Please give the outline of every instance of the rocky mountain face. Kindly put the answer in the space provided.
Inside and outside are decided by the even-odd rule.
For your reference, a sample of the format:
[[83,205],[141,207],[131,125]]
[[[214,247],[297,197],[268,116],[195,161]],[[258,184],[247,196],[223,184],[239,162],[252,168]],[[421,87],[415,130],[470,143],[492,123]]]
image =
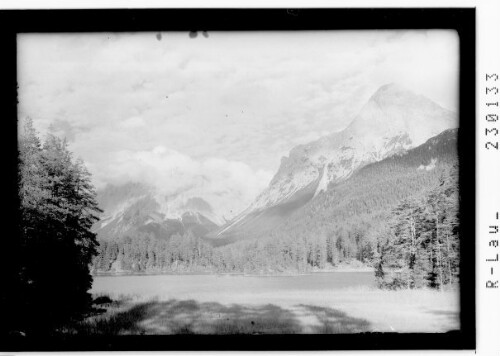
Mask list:
[[175,234],[183,234],[189,232],[196,236],[202,236],[215,229],[225,221],[214,213],[209,203],[198,197],[185,198],[179,195],[170,195],[162,194],[155,188],[139,183],[127,183],[119,186],[108,185],[98,192],[99,205],[104,211],[100,220],[93,228],[100,239],[117,239],[128,235],[132,237],[138,234],[148,234],[160,239],[165,239]]
[[262,231],[268,230],[332,185],[346,180],[356,171],[369,164],[406,151],[422,144],[430,138],[437,135],[445,130],[458,127],[458,118],[455,113],[445,109],[423,96],[415,94],[395,84],[381,86],[372,96],[349,125],[343,131],[331,134],[311,143],[294,147],[287,157],[283,157],[279,169],[268,186],[244,212],[216,232],[209,234],[210,238],[230,241],[245,235],[250,227]]
[[431,138],[421,145],[403,152],[395,154],[383,160],[369,164],[356,171],[350,178],[330,186],[328,190],[321,193],[291,214],[279,224],[274,226],[270,234],[276,234],[308,237],[331,233],[343,228],[347,231],[355,231],[366,226],[375,226],[381,222],[386,222],[387,216],[391,210],[404,199],[421,196],[438,185],[440,180],[447,172],[454,171],[458,165],[457,143],[458,129],[452,129],[444,131],[438,135]]

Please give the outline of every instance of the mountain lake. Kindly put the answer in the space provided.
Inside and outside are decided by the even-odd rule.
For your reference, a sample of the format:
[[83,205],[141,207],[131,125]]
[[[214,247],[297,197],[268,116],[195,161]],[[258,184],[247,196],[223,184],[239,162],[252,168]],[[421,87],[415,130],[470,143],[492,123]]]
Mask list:
[[229,274],[183,275],[147,275],[95,276],[92,291],[95,296],[106,295],[115,300],[123,300],[119,312],[123,315],[133,309],[136,316],[138,309],[142,314],[136,321],[136,327],[146,334],[176,334],[188,328],[190,332],[206,334],[234,332],[254,332],[271,333],[351,333],[371,331],[376,332],[443,332],[460,328],[458,288],[446,291],[424,290],[408,290],[390,291],[376,289],[373,272],[321,272],[302,275],[280,276],[233,275]]

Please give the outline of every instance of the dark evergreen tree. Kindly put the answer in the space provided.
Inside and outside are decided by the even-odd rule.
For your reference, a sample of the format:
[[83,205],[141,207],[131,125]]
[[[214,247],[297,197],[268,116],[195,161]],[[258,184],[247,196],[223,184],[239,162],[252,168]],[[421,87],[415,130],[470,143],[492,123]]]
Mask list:
[[96,203],[95,192],[90,180],[90,175],[81,161],[74,161],[65,141],[49,135],[42,146],[33,127],[31,120],[27,119],[20,129],[19,142],[19,178],[21,238],[21,267],[19,275],[23,298],[20,302],[20,306],[24,313],[19,320],[18,328],[26,331],[47,332],[56,328],[71,320],[82,317],[90,305],[91,297],[88,292],[92,283],[89,266],[96,251],[96,236],[90,229],[98,219],[97,215],[100,211]]

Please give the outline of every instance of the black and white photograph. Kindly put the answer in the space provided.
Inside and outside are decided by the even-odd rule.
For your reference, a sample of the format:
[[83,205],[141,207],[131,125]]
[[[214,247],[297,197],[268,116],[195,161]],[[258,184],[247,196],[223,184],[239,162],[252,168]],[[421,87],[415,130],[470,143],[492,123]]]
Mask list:
[[[474,299],[463,289],[474,284],[474,157],[474,126],[463,85],[474,69],[464,51],[470,44],[469,33],[453,28],[453,13],[443,26],[401,26],[395,11],[387,25],[321,26],[327,16],[286,9],[287,20],[271,20],[278,12],[260,11],[265,23],[254,27],[251,14],[238,26],[239,12],[224,12],[205,23],[206,12],[197,12],[198,26],[173,25],[155,28],[163,13],[173,18],[177,12],[136,12],[126,21],[127,12],[113,12],[119,24],[106,25],[106,12],[79,13],[83,20],[68,28],[71,17],[56,13],[45,18],[47,31],[29,22],[40,14],[23,14],[26,24],[17,28],[14,39],[16,80],[14,156],[16,213],[5,218],[13,225],[9,286],[2,303],[11,310],[0,331],[12,344],[9,349],[35,351],[131,350],[222,349],[249,349],[267,349],[259,340],[272,336],[273,349],[361,349],[411,347],[461,348],[474,342]],[[325,343],[300,343],[301,337],[321,337]],[[180,24],[196,12],[178,11]],[[209,26],[232,15],[236,16],[226,24]],[[390,339],[410,340],[406,347]],[[299,337],[291,343],[277,337]],[[25,349],[21,340],[35,340]],[[312,16],[301,24],[299,16]]]
[[[27,264],[24,274],[28,294],[44,294],[34,305],[42,329],[50,323],[61,332],[95,334],[200,334],[414,332],[443,332],[460,329],[459,312],[458,162],[457,158],[458,38],[455,31],[438,30],[338,31],[292,33],[219,33],[203,32],[24,34],[18,36],[20,190]],[[63,323],[76,310],[66,309],[52,310],[53,294],[73,300],[71,307],[93,307],[86,318],[70,324]]]

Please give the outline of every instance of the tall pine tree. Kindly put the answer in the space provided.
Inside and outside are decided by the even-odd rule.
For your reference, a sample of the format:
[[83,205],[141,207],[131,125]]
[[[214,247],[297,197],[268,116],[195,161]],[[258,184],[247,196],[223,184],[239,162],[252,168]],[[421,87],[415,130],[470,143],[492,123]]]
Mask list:
[[65,141],[49,134],[42,146],[31,121],[27,119],[20,128],[19,143],[19,175],[21,250],[19,275],[22,299],[19,301],[22,314],[14,328],[25,332],[47,332],[55,329],[74,319],[81,318],[90,306],[91,297],[88,292],[92,283],[89,267],[97,245],[96,236],[91,230],[92,225],[98,220],[99,209],[96,202],[96,194],[90,180],[90,175],[81,161],[74,161]]

